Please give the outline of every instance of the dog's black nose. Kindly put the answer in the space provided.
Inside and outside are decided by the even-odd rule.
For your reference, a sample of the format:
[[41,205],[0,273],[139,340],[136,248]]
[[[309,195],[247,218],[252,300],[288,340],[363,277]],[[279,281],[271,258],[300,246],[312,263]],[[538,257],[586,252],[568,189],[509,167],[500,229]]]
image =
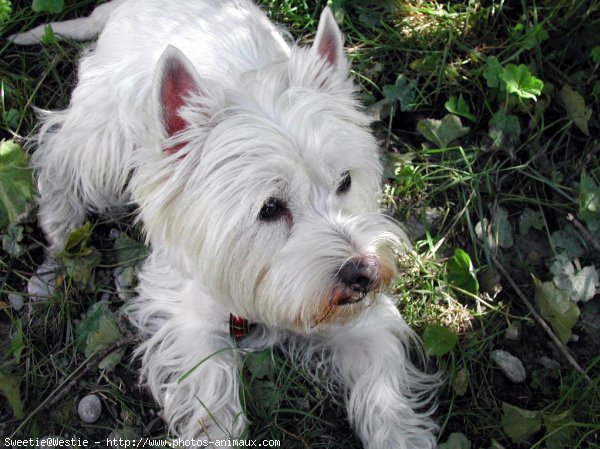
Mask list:
[[370,291],[378,281],[380,268],[380,262],[378,257],[374,255],[365,255],[367,256],[354,257],[346,261],[340,269],[338,273],[338,277],[342,284],[350,289],[354,294],[352,297],[354,301],[349,300],[346,302],[356,302],[364,298],[364,295]]

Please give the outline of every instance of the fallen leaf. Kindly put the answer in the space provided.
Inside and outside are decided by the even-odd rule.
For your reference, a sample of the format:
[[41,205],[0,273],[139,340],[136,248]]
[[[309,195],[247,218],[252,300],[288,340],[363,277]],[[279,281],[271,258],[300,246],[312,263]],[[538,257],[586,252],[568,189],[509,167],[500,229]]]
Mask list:
[[430,119],[425,119],[418,122],[417,129],[427,140],[440,148],[446,148],[453,142],[469,133],[470,129],[467,127],[462,126],[459,116],[448,114],[442,120]]
[[525,410],[504,402],[502,404],[503,415],[501,421],[501,425],[504,432],[513,442],[518,443],[526,442],[528,438],[533,435],[541,429],[542,419],[541,412]]
[[585,105],[585,101],[582,95],[568,86],[564,86],[559,92],[558,96],[567,113],[567,116],[584,135],[589,136],[588,123],[592,115],[592,110]]
[[540,282],[537,278],[533,277],[534,287],[535,290],[534,299],[541,316],[548,322],[559,339],[563,343],[567,343],[572,335],[572,329],[580,314],[580,310],[574,302],[570,300],[567,292],[556,287],[553,282]]

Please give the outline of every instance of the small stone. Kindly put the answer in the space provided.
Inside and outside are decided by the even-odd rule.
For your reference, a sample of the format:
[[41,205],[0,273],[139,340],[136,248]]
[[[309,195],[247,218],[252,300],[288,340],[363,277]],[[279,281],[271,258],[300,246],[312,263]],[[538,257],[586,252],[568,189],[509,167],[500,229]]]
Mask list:
[[569,342],[574,343],[574,342],[578,342],[579,340],[579,335],[575,334],[572,334],[570,338],[569,337]]
[[24,305],[24,298],[22,295],[14,293],[9,293],[8,296],[9,301],[12,307],[15,311],[18,311],[22,309]]
[[505,331],[504,338],[509,341],[514,342],[518,342],[521,338],[521,333],[522,327],[520,322],[516,321],[514,321],[509,325]]
[[86,396],[81,399],[78,405],[78,413],[82,421],[86,423],[94,423],[99,417],[101,413],[102,408],[100,399],[95,395],[91,394]]
[[53,293],[55,289],[57,275],[60,268],[56,261],[48,257],[37,270],[35,274],[28,280],[27,291],[32,301],[40,301],[47,300]]
[[116,240],[120,235],[120,230],[116,228],[111,228],[109,232],[108,238],[111,240]]
[[518,358],[503,350],[494,350],[491,354],[492,361],[496,364],[507,378],[514,383],[520,383],[524,382],[527,376],[525,369],[522,363]]

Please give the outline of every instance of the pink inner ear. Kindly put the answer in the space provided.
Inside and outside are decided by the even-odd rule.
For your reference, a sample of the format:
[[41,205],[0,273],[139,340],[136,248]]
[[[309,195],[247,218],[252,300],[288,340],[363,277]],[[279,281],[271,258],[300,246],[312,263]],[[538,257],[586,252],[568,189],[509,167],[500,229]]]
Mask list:
[[329,64],[334,65],[337,61],[337,42],[336,37],[332,34],[328,34],[319,42],[318,47],[318,52],[322,57],[326,59]]
[[[195,81],[183,65],[178,62],[173,62],[167,66],[165,73],[162,80],[161,95],[161,99],[163,111],[163,121],[167,135],[170,137],[186,128],[186,123],[179,114],[179,110],[185,103],[184,98],[198,88]],[[174,154],[184,146],[184,142],[165,149],[165,153]]]

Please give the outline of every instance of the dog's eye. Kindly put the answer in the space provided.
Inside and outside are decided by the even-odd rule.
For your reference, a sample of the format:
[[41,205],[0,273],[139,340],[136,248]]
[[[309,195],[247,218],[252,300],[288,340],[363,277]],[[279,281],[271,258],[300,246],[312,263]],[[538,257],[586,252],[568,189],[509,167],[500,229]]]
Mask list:
[[275,220],[281,216],[285,212],[286,208],[284,202],[276,198],[271,197],[266,200],[261,209],[259,215],[259,219],[262,221],[270,221]]
[[337,188],[336,193],[340,194],[346,192],[350,189],[351,185],[351,178],[350,173],[347,171],[343,173],[341,182],[340,183]]

